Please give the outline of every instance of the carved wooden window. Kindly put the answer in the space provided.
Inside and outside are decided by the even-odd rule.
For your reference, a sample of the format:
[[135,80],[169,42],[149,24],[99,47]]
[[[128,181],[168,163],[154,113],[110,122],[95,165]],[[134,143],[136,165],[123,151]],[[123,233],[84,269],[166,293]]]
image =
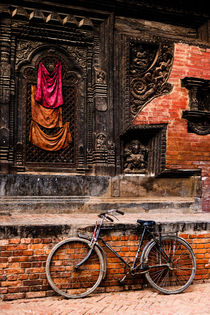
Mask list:
[[209,103],[210,97],[210,80],[206,80],[198,78],[190,77],[186,77],[181,80],[182,86],[188,89],[189,93],[189,104],[190,110],[183,111],[182,117],[188,121],[188,131],[200,135],[206,135],[210,133],[210,101]]
[[[31,68],[26,68],[24,73],[26,80],[26,93],[25,116],[25,146],[24,150],[25,154],[25,162],[26,166],[41,167],[47,168],[58,167],[75,167],[75,132],[76,110],[78,95],[77,80],[77,76],[75,72],[71,72],[68,64],[61,56],[57,56],[52,54],[53,55],[47,55],[39,59],[35,67],[35,70]],[[62,114],[63,124],[68,121],[70,124],[70,130],[73,140],[71,144],[65,148],[58,151],[47,151],[40,148],[36,146],[29,142],[29,135],[31,120],[31,86],[37,84],[38,63],[42,62],[47,69],[50,64],[55,66],[58,60],[60,60],[62,65],[62,77],[63,99]],[[54,128],[50,129],[40,126],[43,132],[49,135],[55,134],[58,128]]]

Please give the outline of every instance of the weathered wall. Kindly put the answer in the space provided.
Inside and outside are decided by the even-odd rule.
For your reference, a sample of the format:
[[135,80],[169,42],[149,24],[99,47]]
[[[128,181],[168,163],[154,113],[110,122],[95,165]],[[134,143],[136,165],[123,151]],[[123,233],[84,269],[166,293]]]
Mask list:
[[165,209],[183,212],[196,212],[201,210],[200,202],[201,192],[200,176],[191,176],[188,174],[183,177],[173,178],[168,177],[164,178],[158,178],[147,176],[131,176],[121,175],[113,177],[105,176],[91,176],[79,175],[75,176],[55,175],[40,175],[20,174],[10,174],[8,175],[0,175],[0,213],[15,211],[31,213],[36,212],[43,213],[69,213],[77,211],[86,213],[113,208],[117,208],[141,212],[145,210],[152,210],[160,211]]
[[189,109],[189,105],[188,90],[181,86],[181,80],[185,77],[196,77],[208,80],[210,80],[210,68],[209,64],[210,60],[210,49],[206,49],[179,43],[175,45],[175,50],[174,61],[170,77],[168,82],[172,83],[174,87],[171,93],[157,98],[147,105],[139,115],[135,121],[135,125],[168,123],[167,138],[166,165],[167,168],[179,169],[202,169],[202,192],[203,196],[202,209],[205,211],[210,211],[210,148],[209,143],[210,139],[210,135],[198,135],[193,133],[189,133],[187,129],[187,121],[182,118],[182,111]]

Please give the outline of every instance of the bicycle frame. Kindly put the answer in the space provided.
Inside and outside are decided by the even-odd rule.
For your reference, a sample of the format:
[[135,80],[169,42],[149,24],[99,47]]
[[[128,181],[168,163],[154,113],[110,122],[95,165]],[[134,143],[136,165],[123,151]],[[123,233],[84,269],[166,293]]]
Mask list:
[[[140,256],[140,258],[139,255],[143,242],[145,235],[146,232],[150,234],[152,238],[156,242],[158,246],[158,250],[161,255],[168,263],[164,264],[161,264],[161,267],[168,267],[169,263],[171,260],[170,258],[165,252],[161,245],[162,236],[161,235],[161,229],[159,229],[159,239],[152,236],[152,234],[146,226],[144,226],[138,246],[134,260],[132,266],[119,255],[110,245],[99,236],[100,234],[101,228],[105,219],[105,216],[103,216],[99,225],[96,223],[92,237],[90,241],[90,250],[84,259],[74,267],[77,269],[84,263],[88,260],[91,255],[94,248],[94,246],[98,246],[103,253],[103,254],[106,259],[106,255],[104,251],[100,245],[98,244],[98,240],[100,240],[115,256],[129,268],[129,270],[119,282],[123,282],[128,274],[134,275],[136,270],[141,270],[141,273],[146,273],[149,269],[153,269],[154,268],[159,267],[159,265],[147,266],[143,266],[143,250]],[[79,234],[79,237],[87,239],[89,239],[88,237]],[[140,261],[141,262],[137,265],[136,265],[138,257]]]
[[[117,253],[107,242],[102,239],[104,238],[98,237],[98,238],[110,251],[114,253],[114,255],[118,258],[132,271],[135,269],[136,269],[136,264],[139,254],[140,251],[143,243],[144,237],[146,230],[145,226],[144,229],[141,235],[141,236],[136,253],[132,266]],[[137,266],[140,267],[140,264]]]
[[[141,266],[141,263],[136,266],[137,261],[143,242],[146,231],[150,233],[146,227],[144,226],[138,246],[134,260],[132,266],[119,255],[110,245],[99,236],[100,234],[101,228],[103,224],[104,220],[104,218],[102,218],[101,222],[98,226],[96,223],[92,237],[90,241],[90,250],[84,259],[79,263],[75,266],[75,269],[78,269],[83,263],[87,261],[91,254],[93,250],[95,245],[96,245],[98,240],[100,240],[115,256],[119,259],[129,268],[129,272],[131,272],[135,270],[140,269],[142,268],[144,273],[145,270],[146,269]],[[85,236],[80,234],[79,233],[79,237],[87,239],[89,238]],[[141,255],[140,258],[141,260]]]

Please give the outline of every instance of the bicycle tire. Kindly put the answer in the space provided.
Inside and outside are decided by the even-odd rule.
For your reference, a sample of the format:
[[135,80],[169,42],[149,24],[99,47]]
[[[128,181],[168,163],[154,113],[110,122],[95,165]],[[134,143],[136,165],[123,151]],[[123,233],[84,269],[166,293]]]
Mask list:
[[92,293],[99,285],[103,277],[104,269],[104,263],[102,254],[99,249],[95,246],[91,255],[79,268],[75,269],[75,266],[85,258],[90,249],[90,242],[87,240],[75,237],[64,240],[55,245],[48,256],[46,263],[46,273],[48,281],[53,290],[59,294],[67,298],[82,298]]
[[147,273],[145,273],[146,278],[152,287],[156,289],[160,292],[166,294],[177,294],[183,292],[192,282],[194,278],[196,270],[196,260],[192,249],[190,245],[183,239],[179,237],[175,236],[163,236],[162,238],[161,245],[168,257],[164,257],[161,253],[156,241],[152,241],[149,243],[144,255],[144,262],[149,269]]

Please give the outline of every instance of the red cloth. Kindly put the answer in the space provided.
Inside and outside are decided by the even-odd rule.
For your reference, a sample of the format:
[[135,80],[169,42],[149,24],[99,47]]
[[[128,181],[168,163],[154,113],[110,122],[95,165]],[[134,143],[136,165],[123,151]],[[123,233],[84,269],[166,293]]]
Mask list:
[[43,106],[47,108],[52,108],[50,109],[56,108],[62,105],[63,104],[62,87],[62,79],[61,74],[62,66],[60,62],[57,62],[57,63],[52,74],[49,73],[45,67],[42,62],[40,62],[38,72],[37,84],[36,101],[40,103]]

